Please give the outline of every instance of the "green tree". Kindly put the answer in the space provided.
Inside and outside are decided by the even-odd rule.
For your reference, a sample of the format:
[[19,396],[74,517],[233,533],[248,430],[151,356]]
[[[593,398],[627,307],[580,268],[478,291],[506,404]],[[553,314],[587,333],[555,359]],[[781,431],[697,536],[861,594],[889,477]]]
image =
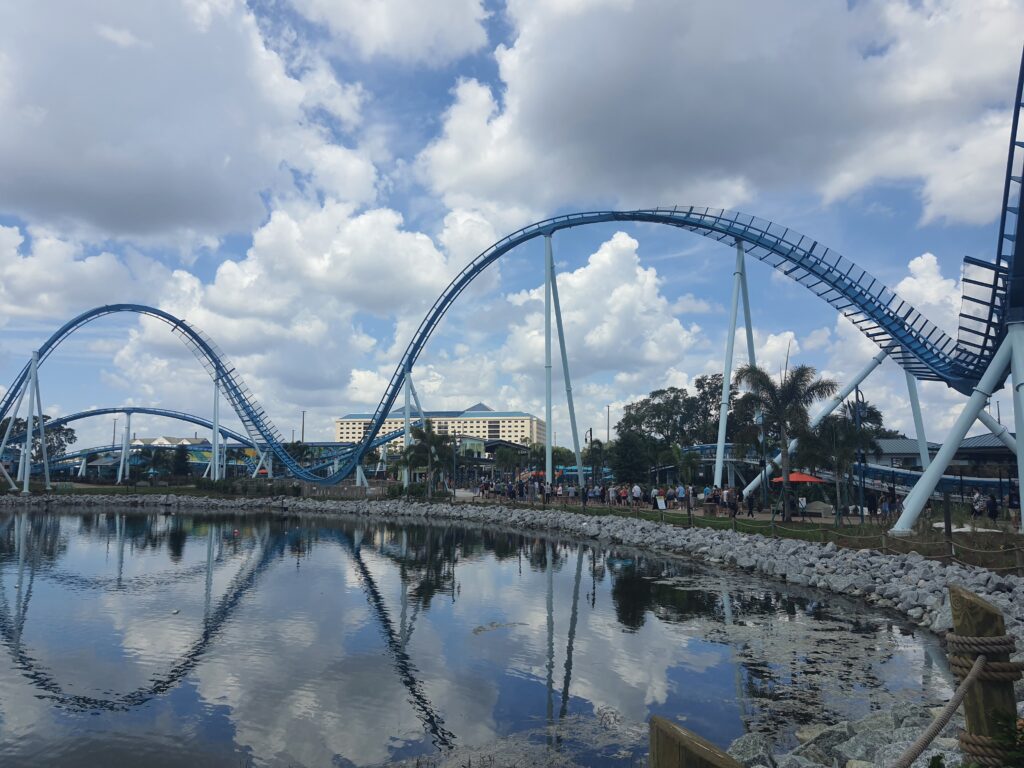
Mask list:
[[520,453],[508,447],[499,447],[495,453],[494,459],[495,467],[503,472],[512,472],[519,466],[522,461]]
[[448,435],[435,432],[432,421],[427,419],[422,426],[413,426],[409,431],[414,442],[405,449],[403,459],[409,468],[425,467],[427,482],[426,487],[427,499],[432,498],[435,472],[435,466],[444,457],[450,456],[454,438]]
[[188,451],[185,445],[177,445],[173,454],[171,470],[173,475],[177,477],[184,477],[190,474],[188,455]]
[[616,480],[621,483],[646,482],[651,464],[651,443],[644,435],[635,431],[620,432],[618,438],[612,445],[608,453],[609,464]]
[[[46,422],[50,421],[52,417],[43,414],[43,422],[47,445],[47,451],[49,459],[64,455],[68,446],[73,444],[78,440],[74,429],[64,425],[56,427],[46,427]],[[11,436],[11,443],[24,443],[27,421],[21,418],[15,418]],[[42,460],[42,453],[41,444],[38,434],[38,425],[34,423],[32,457],[33,461],[38,462]],[[10,417],[0,420],[0,435],[5,434]]]
[[735,381],[738,386],[746,385],[755,398],[766,422],[772,424],[777,429],[780,441],[783,494],[783,519],[789,521],[791,514],[789,503],[789,481],[790,465],[789,438],[807,435],[809,423],[808,409],[818,400],[831,396],[839,389],[835,380],[818,378],[816,369],[806,365],[801,365],[783,373],[778,382],[765,370],[749,363],[737,371]]

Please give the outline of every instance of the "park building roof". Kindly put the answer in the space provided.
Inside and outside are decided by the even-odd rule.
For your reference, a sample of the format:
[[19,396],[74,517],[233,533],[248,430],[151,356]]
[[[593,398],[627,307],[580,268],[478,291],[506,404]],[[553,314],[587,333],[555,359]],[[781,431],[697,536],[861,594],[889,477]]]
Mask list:
[[[904,455],[902,454],[917,456],[919,449],[916,438],[880,438],[875,441],[878,445],[883,455]],[[941,444],[929,441],[928,446],[929,452],[936,452],[941,448]]]

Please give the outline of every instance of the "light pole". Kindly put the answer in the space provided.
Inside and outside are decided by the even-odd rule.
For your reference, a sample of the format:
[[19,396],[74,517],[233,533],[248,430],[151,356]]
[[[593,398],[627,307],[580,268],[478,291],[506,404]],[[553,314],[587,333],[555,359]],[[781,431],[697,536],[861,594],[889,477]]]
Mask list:
[[300,442],[304,443],[304,426],[306,410],[304,408],[301,412],[301,423]]
[[610,404],[606,406],[606,445],[610,440]]
[[862,409],[867,408],[864,399],[858,386],[855,390],[855,413],[857,437],[857,453],[859,464],[860,473],[859,493],[858,497],[861,527],[865,524],[864,509],[864,489],[865,453],[863,449],[862,420]]
[[113,421],[112,440],[111,445],[114,446],[116,445],[116,428],[118,419],[115,415]]

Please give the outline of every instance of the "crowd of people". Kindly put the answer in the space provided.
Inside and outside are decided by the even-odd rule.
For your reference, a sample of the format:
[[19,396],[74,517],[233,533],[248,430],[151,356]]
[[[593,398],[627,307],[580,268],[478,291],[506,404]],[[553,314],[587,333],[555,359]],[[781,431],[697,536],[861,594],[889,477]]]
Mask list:
[[[585,506],[589,503],[639,510],[643,508],[692,511],[711,506],[716,514],[726,514],[731,517],[745,515],[751,518],[764,510],[760,494],[745,495],[740,487],[699,486],[692,484],[643,485],[639,483],[606,483],[582,488],[568,481],[549,483],[538,477],[500,482],[483,481],[478,489],[482,496],[501,497],[524,503],[579,505]],[[880,493],[869,489],[864,498],[864,513],[872,524],[889,525],[903,513],[903,498],[892,489]],[[984,494],[976,489],[971,500],[971,515],[974,520],[987,516],[993,524],[999,519],[1001,507],[993,493]],[[805,499],[796,497],[790,492],[790,513],[805,519],[808,514]],[[839,510],[841,517],[859,516],[861,509],[856,505],[847,505]],[[1019,514],[1019,502],[1011,495],[1009,509],[1011,515]],[[932,509],[930,501],[925,510],[925,519],[931,519]]]

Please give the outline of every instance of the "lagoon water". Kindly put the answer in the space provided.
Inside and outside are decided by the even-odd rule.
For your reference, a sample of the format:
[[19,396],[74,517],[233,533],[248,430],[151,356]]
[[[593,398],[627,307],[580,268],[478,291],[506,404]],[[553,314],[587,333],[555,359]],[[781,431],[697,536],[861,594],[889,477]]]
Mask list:
[[127,514],[112,510],[104,514],[0,515],[0,766],[366,766],[404,760],[426,766],[445,754],[524,754],[587,766],[634,765],[646,750],[645,719],[661,713],[723,746],[746,731],[764,732],[783,749],[800,723],[838,721],[908,702],[933,702],[950,695],[950,677],[936,638],[902,620],[834,596],[629,550],[479,527],[334,519]]

